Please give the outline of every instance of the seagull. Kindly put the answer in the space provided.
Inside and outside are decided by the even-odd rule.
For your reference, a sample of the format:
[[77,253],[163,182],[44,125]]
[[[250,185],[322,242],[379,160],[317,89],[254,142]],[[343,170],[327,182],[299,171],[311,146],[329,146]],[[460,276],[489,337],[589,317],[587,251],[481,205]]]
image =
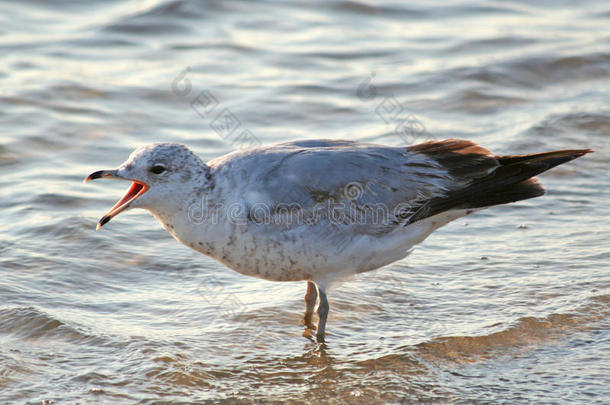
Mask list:
[[[205,163],[186,146],[174,143],[157,143],[138,147],[118,169],[95,171],[83,181],[105,178],[131,181],[128,191],[97,224],[97,230],[120,213],[135,208],[146,209],[178,241],[242,274],[273,281],[306,281],[305,312],[302,321],[306,328],[316,331],[316,342],[324,343],[329,305],[327,295],[329,286],[358,274],[376,269],[406,257],[414,246],[424,240],[435,230],[452,221],[488,207],[541,196],[545,191],[534,176],[593,151],[589,149],[560,150],[542,153],[519,155],[497,155],[469,140],[448,139],[398,147],[344,140],[304,140],[238,150]],[[316,302],[318,318],[317,328],[312,321]]]

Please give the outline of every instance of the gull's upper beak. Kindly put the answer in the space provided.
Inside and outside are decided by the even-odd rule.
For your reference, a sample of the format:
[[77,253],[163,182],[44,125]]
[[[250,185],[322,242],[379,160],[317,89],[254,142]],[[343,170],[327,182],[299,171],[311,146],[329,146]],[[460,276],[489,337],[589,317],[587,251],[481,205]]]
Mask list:
[[132,181],[132,184],[123,197],[112,207],[108,213],[101,218],[96,227],[96,231],[121,212],[129,207],[132,202],[142,195],[148,190],[149,186],[144,182],[124,177],[118,174],[118,170],[100,170],[91,174],[84,179],[85,183],[91,180],[102,178],[107,178]]
[[123,179],[122,177],[118,176],[117,172],[119,171],[117,170],[101,170],[93,173],[86,177],[83,182],[85,183],[91,180],[94,180],[100,178],[107,177],[105,178]]

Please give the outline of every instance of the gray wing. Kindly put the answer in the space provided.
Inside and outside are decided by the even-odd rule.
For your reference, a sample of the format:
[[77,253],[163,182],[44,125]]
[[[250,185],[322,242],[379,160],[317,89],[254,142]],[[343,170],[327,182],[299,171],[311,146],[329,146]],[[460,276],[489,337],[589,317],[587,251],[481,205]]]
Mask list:
[[[486,149],[470,141],[457,139],[440,141],[430,141],[407,147],[392,147],[348,141],[316,140],[293,142],[236,152],[209,163],[211,167],[224,172],[226,177],[231,178],[233,188],[244,192],[244,203],[249,207],[263,203],[263,220],[288,228],[310,224],[335,225],[339,227],[350,227],[350,235],[367,234],[380,235],[451,209],[482,208],[536,197],[545,194],[534,175],[592,152],[588,149],[563,150],[528,155],[496,156]],[[255,215],[251,220],[258,221]]]
[[253,221],[266,221],[280,226],[291,227],[322,221],[340,226],[350,226],[355,234],[384,234],[408,219],[422,203],[447,192],[450,185],[456,186],[446,168],[424,154],[410,151],[404,147],[391,147],[347,141],[313,140],[285,143],[233,153],[208,163],[211,167],[216,168],[228,175],[232,173],[235,188],[243,190],[244,202],[253,213],[249,218]]

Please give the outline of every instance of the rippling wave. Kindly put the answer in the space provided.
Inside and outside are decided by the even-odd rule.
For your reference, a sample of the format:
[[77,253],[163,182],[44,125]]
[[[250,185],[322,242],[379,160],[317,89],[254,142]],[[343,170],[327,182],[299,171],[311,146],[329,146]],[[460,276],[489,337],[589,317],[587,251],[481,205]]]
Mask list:
[[[608,7],[603,1],[526,3],[512,0],[500,3],[442,2],[435,4],[349,1],[279,2],[136,0],[42,3],[0,3],[1,28],[0,111],[0,211],[0,403],[317,403],[604,403],[610,396],[608,352],[610,293],[608,138],[610,131],[610,63]],[[396,145],[457,136],[477,141],[498,153],[523,153],[564,148],[593,148],[596,153],[542,175],[546,197],[483,211],[439,230],[403,261],[349,281],[331,291],[327,345],[319,348],[299,325],[305,289],[302,283],[270,283],[241,276],[173,241],[146,212],[128,212],[97,233],[94,225],[124,190],[125,184],[82,185],[83,176],[95,170],[118,166],[136,146],[157,141],[185,142],[206,160],[234,150],[237,144],[213,131],[212,118],[199,115],[191,103],[205,90],[263,144],[309,138],[342,138]]]

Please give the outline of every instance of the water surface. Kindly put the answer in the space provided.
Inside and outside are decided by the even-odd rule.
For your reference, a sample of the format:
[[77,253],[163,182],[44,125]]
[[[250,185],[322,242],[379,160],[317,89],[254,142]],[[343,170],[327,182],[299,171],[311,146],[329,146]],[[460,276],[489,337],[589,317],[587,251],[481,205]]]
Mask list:
[[[0,403],[236,403],[292,401],[296,403],[607,403],[610,399],[610,250],[610,181],[608,175],[610,120],[610,8],[606,2],[480,2],[444,0],[427,4],[349,1],[281,2],[136,0],[79,2],[64,0],[51,3],[30,1],[0,3],[0,166]],[[453,223],[434,234],[405,260],[356,278],[331,291],[327,347],[320,351],[299,326],[306,283],[272,283],[241,276],[175,242],[148,213],[135,211],[120,216],[96,233],[94,224],[121,195],[125,184],[81,184],[82,177],[97,169],[117,167],[136,146],[157,141],[184,142],[206,160],[250,144],[325,137],[396,145],[452,137],[470,138],[501,154],[535,152],[564,148],[593,148],[597,152],[540,176],[549,193],[541,198],[487,210]],[[229,135],[214,123],[221,112],[236,129]],[[208,113],[202,100],[213,100],[215,109]]]

